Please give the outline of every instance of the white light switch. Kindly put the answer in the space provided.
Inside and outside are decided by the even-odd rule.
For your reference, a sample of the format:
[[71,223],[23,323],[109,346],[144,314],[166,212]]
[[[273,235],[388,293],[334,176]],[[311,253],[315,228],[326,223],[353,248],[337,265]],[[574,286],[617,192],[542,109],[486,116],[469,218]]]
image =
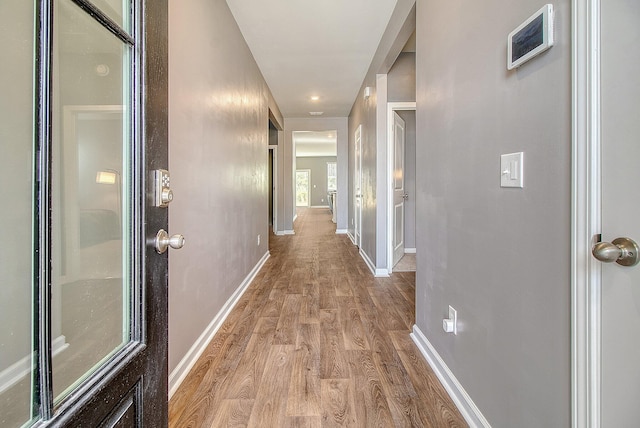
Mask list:
[[501,155],[500,174],[501,172],[501,187],[510,187],[523,188],[523,152],[514,153]]

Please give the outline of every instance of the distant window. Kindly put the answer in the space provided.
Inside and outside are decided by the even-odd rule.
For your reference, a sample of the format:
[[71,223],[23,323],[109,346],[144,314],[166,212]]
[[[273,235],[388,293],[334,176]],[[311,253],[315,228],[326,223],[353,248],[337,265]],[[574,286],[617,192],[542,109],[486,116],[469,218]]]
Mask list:
[[310,191],[310,170],[296,170],[296,206],[310,206],[309,189]]
[[337,166],[336,162],[328,162],[327,165],[327,190],[330,191],[336,191],[337,189]]

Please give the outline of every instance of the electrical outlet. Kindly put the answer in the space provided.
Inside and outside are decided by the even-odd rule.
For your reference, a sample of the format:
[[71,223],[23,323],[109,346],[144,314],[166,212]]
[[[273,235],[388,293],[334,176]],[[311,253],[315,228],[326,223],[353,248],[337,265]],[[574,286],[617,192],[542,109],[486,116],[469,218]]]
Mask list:
[[324,200],[325,199],[321,198],[321,202],[324,202]]
[[447,319],[443,319],[443,330],[448,333],[452,333],[457,336],[457,311],[451,306],[449,306],[448,317]]
[[259,247],[261,240],[261,236],[259,233],[257,236],[257,244]]
[[449,320],[450,318],[453,322],[453,331],[454,335],[457,335],[457,310],[456,310],[451,306],[449,304]]

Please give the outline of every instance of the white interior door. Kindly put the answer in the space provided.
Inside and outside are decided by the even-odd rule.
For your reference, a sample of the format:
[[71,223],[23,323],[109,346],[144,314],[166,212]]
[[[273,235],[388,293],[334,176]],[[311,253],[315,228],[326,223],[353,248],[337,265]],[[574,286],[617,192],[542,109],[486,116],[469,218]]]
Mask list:
[[361,245],[361,224],[362,202],[362,146],[361,135],[362,125],[359,125],[356,131],[354,141],[355,141],[354,158],[355,165],[354,166],[354,231],[356,244],[359,248]]
[[405,248],[404,243],[404,221],[405,201],[408,196],[405,190],[404,168],[405,150],[405,121],[394,111],[393,116],[394,120],[393,125],[394,144],[393,147],[393,177],[392,181],[393,189],[393,201],[394,205],[393,216],[393,237],[392,241],[393,249],[393,265],[395,266],[403,256]]
[[[602,241],[609,242],[620,237],[628,237],[640,243],[640,196],[633,186],[640,182],[640,139],[640,52],[637,43],[640,38],[640,2],[636,0],[609,0],[600,2],[601,20],[601,166],[602,170],[601,195],[601,227]],[[601,427],[633,427],[640,425],[640,303],[640,266],[625,267],[615,263],[594,264],[601,269],[601,418]]]

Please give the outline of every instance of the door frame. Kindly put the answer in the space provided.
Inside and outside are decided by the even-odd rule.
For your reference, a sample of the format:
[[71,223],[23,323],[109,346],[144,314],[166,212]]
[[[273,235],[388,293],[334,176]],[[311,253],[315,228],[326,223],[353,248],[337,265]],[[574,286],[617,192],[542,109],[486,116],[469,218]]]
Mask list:
[[571,245],[571,363],[572,427],[600,427],[601,395],[600,353],[601,349],[600,324],[601,286],[600,263],[594,263],[591,254],[592,240],[599,233],[601,224],[600,212],[601,200],[600,188],[601,178],[600,159],[601,155],[600,118],[600,16],[600,0],[572,0],[572,203],[571,226],[572,230]]
[[387,102],[387,175],[388,179],[387,186],[387,246],[387,271],[391,275],[393,267],[393,224],[394,214],[393,176],[394,142],[394,136],[393,127],[394,121],[393,114],[397,111],[416,111],[416,102]]
[[[356,129],[354,136],[354,184],[353,188],[354,194],[353,202],[354,206],[354,244],[360,249],[362,248],[361,244],[362,240],[362,207],[363,203],[362,178],[363,174],[362,173],[362,123]],[[356,193],[356,181],[359,182],[359,197]],[[357,206],[357,198],[359,198],[359,210]],[[357,149],[357,156],[360,158],[356,158],[356,147]],[[355,166],[360,165],[359,169]]]
[[277,235],[278,233],[277,224],[278,226],[278,211],[277,207],[278,195],[278,172],[277,163],[278,145],[268,145],[268,151],[272,151],[273,166],[272,175],[272,196],[273,212],[272,227],[273,233]]
[[[61,139],[62,151],[60,155],[64,164],[73,165],[78,164],[78,153],[74,149],[77,138],[77,127],[80,116],[84,114],[103,115],[118,114],[117,113],[123,114],[124,110],[122,105],[68,105],[63,107],[62,123],[62,132],[63,138]],[[73,249],[77,251],[78,234],[76,225],[79,221],[78,214],[73,212],[66,212],[62,218],[62,224],[57,226],[63,227],[64,230],[73,231],[73,236],[68,241]],[[76,259],[66,260],[63,265],[61,260],[56,260],[56,263],[60,263],[58,268],[60,272],[65,272],[58,280],[71,281],[77,279],[73,276],[76,274],[80,261]],[[69,187],[77,184],[77,176],[70,177],[72,170],[66,169],[61,179],[66,192],[68,203],[77,203],[74,197],[77,189]],[[123,183],[122,174],[120,174],[119,181],[123,188],[129,184]],[[61,241],[60,237],[54,237],[54,240],[59,246]],[[123,206],[120,206],[120,216],[124,215]],[[121,222],[129,220],[121,217]],[[59,201],[54,200],[53,203],[58,205]]]

